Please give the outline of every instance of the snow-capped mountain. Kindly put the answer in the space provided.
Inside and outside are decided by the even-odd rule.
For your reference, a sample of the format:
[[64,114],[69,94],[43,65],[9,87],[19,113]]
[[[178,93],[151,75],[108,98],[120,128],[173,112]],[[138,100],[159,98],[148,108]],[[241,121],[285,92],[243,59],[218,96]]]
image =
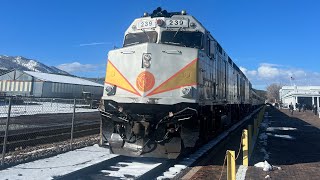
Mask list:
[[27,58],[20,56],[12,56],[0,55],[0,71],[4,71],[14,69],[25,71],[33,71],[47,73],[62,74],[66,75],[70,75],[70,74],[53,66],[48,66],[37,61],[38,60],[28,59]]

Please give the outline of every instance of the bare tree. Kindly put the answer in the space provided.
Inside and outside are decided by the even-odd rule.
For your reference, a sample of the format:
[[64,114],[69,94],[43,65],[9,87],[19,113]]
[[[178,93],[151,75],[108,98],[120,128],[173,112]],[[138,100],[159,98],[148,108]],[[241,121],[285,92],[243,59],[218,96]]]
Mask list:
[[275,83],[272,84],[267,87],[267,97],[268,101],[272,103],[277,102],[278,102],[280,97],[279,96],[279,91],[282,87],[282,85]]

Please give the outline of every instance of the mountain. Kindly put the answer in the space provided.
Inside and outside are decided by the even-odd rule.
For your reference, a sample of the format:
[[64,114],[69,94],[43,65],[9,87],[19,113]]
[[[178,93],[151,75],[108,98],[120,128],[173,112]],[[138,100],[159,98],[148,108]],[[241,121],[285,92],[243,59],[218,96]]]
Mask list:
[[266,99],[267,97],[267,91],[263,90],[254,89],[253,87],[253,89],[257,94],[258,95],[261,97]]
[[80,77],[82,78],[96,83],[101,84],[103,85],[105,80],[105,78],[104,77],[92,78],[84,77]]
[[70,75],[70,74],[53,66],[48,66],[39,62],[36,60],[30,59],[20,56],[12,56],[0,55],[0,73],[2,73],[8,70],[15,69],[23,71],[33,71],[37,72],[50,73],[66,75]]

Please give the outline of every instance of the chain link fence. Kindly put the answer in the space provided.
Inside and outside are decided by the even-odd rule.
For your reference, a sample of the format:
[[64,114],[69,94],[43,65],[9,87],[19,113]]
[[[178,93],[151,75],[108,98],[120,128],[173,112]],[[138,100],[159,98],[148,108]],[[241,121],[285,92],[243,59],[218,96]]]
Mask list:
[[86,136],[99,133],[100,114],[96,108],[92,108],[92,101],[81,99],[42,98],[26,97],[0,97],[0,149],[2,153],[1,160],[1,166],[3,166],[9,161],[11,156],[17,152],[29,153],[35,149],[31,148],[40,145],[52,144],[56,142],[67,142],[64,144],[68,144],[68,149],[73,149],[73,140],[74,138]]

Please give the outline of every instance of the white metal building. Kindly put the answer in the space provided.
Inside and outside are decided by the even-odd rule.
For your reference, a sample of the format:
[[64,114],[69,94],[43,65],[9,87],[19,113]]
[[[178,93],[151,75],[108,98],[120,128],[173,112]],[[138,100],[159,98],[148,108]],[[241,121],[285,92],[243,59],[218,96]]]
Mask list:
[[317,106],[319,110],[320,98],[320,86],[284,86],[280,89],[279,93],[281,102],[285,105],[289,105],[291,102],[294,106],[296,103],[305,104],[306,104],[307,108],[312,108],[310,107],[314,104],[318,105]]
[[97,98],[101,98],[103,91],[103,85],[87,80],[76,77],[54,74],[43,73],[30,71],[25,71],[13,70],[1,75],[0,76],[0,93],[3,95],[13,95],[32,96],[36,97],[75,98],[82,98],[82,92],[88,92],[92,93],[93,97]]

